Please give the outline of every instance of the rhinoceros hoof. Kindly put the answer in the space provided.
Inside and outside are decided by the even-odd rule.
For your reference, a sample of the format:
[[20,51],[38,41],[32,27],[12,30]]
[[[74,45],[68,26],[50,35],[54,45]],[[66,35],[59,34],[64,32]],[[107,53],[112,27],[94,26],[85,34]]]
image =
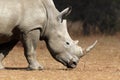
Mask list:
[[39,65],[40,66],[30,66],[26,69],[29,70],[43,70],[44,69],[43,66]]

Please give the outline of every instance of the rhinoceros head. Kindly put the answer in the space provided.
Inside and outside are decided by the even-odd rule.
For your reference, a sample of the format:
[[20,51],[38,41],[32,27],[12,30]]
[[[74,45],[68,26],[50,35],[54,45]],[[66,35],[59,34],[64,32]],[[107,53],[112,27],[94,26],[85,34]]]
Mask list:
[[83,51],[83,50],[79,45],[78,47],[78,43],[77,45],[78,41],[73,41],[69,35],[67,29],[66,20],[62,20],[64,19],[62,18],[70,12],[70,8],[66,8],[66,9],[62,11],[62,12],[50,21],[49,26],[48,28],[47,26],[46,33],[46,37],[45,39],[48,49],[53,57],[55,59],[60,62],[64,65],[68,67],[69,68],[75,68],[77,66],[77,62],[78,63],[80,58],[84,55],[85,55],[86,51],[88,52],[91,48],[93,48],[96,43],[96,42],[91,46]]

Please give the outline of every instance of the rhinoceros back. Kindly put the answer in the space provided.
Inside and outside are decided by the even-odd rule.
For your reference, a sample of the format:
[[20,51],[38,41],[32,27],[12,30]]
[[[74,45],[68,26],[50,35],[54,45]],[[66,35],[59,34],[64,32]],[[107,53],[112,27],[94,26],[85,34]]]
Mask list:
[[13,31],[16,27],[22,31],[28,31],[37,27],[42,27],[44,24],[46,20],[46,14],[44,6],[41,1],[42,0],[0,0],[0,43],[7,42],[7,40],[9,41],[14,34]]
[[19,17],[20,13],[20,5],[18,1],[19,0],[11,0],[13,1],[9,0],[0,0],[0,43],[4,42],[8,40],[10,40],[10,36],[14,35],[12,33],[12,31],[13,29],[17,23],[17,20],[18,22],[20,15]]

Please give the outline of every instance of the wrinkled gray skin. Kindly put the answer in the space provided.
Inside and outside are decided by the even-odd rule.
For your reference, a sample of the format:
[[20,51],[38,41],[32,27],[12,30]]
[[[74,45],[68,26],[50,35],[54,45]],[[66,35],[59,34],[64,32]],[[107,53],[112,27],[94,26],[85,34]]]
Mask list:
[[0,69],[3,69],[4,67],[2,64],[2,60],[6,57],[10,50],[16,45],[18,41],[21,41],[23,45],[24,49],[24,53],[27,60],[29,64],[28,68],[31,69],[43,69],[43,68],[38,62],[36,58],[36,47],[39,40],[44,40],[46,43],[47,47],[54,59],[55,59],[63,64],[69,68],[75,68],[81,56],[83,56],[83,53],[82,48],[77,45],[77,42],[72,40],[68,33],[66,25],[66,21],[62,19],[66,14],[67,16],[71,9],[67,8],[60,13],[61,12],[58,12],[54,5],[52,0],[0,0]]

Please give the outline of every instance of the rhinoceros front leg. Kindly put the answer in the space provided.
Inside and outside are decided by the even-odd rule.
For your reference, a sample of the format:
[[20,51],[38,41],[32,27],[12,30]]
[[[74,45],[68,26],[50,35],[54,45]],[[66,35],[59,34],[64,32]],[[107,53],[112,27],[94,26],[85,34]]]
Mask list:
[[22,41],[24,48],[24,53],[27,60],[29,64],[28,69],[30,70],[43,69],[43,68],[38,62],[36,58],[36,50],[37,42],[39,41],[40,35],[40,31],[38,30],[34,30],[32,31],[28,32],[30,33],[25,33],[24,32]]
[[9,51],[13,49],[13,47],[17,44],[18,40],[12,40],[6,43],[0,44],[0,69],[4,69],[4,66],[2,64],[3,59],[8,55]]

